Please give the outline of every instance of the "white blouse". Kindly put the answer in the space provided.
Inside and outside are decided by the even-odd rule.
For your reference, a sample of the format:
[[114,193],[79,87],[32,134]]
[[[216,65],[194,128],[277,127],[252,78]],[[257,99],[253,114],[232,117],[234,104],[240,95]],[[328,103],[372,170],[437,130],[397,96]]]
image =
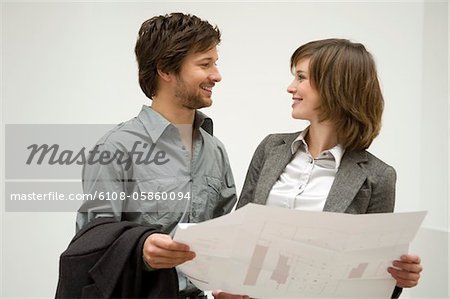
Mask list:
[[294,209],[314,211],[322,211],[344,153],[343,147],[339,144],[328,150],[322,152],[315,160],[308,150],[308,146],[304,138],[309,128],[303,130],[292,144],[291,149],[294,156],[270,191],[266,205],[283,207]]

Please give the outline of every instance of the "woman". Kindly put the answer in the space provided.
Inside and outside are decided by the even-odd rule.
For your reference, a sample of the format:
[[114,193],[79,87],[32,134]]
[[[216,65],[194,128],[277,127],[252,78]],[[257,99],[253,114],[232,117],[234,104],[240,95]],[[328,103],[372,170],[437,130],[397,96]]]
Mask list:
[[[304,131],[287,134],[272,134],[266,137],[257,148],[251,162],[238,204],[238,209],[248,203],[255,203],[303,210],[326,211],[355,214],[378,213],[389,213],[394,211],[396,174],[393,168],[366,151],[380,130],[384,103],[373,58],[363,45],[340,39],[328,39],[310,42],[298,48],[291,57],[291,69],[296,77],[286,90],[292,95],[292,118],[310,121],[310,125]],[[387,270],[398,283],[391,297],[396,298],[401,294],[401,288],[415,286],[419,280],[421,271],[420,258],[414,255],[404,255]],[[217,298],[246,298],[246,296],[237,296],[217,291],[212,294]]]

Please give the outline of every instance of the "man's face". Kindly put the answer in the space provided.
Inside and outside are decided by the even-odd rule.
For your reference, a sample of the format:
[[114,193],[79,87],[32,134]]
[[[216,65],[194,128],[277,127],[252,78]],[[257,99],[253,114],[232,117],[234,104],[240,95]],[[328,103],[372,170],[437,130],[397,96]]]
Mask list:
[[180,72],[178,76],[176,76],[175,95],[180,101],[182,106],[191,109],[197,109],[211,106],[212,102],[212,88],[214,87],[215,83],[221,81],[221,76],[216,65],[218,58],[216,46],[215,46],[203,52],[193,53],[187,56],[182,64]]

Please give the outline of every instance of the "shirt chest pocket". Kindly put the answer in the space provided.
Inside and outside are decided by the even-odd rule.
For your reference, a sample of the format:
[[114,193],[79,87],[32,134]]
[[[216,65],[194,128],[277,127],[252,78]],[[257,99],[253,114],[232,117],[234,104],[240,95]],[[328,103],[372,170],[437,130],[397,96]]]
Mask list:
[[202,183],[198,185],[200,190],[199,191],[198,196],[193,202],[192,209],[192,216],[194,216],[196,222],[199,221],[203,221],[214,218],[215,212],[220,205],[220,194],[222,185],[222,181],[217,178],[209,176],[204,176]]
[[154,213],[159,216],[169,214],[182,214],[185,210],[188,203],[190,191],[189,178],[180,177],[182,178],[168,178],[152,180],[141,180],[137,182],[137,195],[134,195],[138,200],[141,212],[146,213]]

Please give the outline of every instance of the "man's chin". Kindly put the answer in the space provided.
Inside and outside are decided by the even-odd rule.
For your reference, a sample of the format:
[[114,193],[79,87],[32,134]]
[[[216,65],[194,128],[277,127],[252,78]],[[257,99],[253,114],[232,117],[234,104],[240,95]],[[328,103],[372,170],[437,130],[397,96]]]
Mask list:
[[197,109],[206,108],[211,106],[213,101],[212,100],[211,98],[205,98],[201,97],[203,98],[198,98],[194,100],[185,101],[183,106],[190,109]]
[[202,99],[204,100],[200,102],[200,101],[194,106],[197,106],[193,109],[200,109],[210,107],[212,104],[212,100],[210,99]]
[[201,108],[206,108],[211,106],[213,102],[211,98],[208,98],[208,99],[204,101],[204,106]]

